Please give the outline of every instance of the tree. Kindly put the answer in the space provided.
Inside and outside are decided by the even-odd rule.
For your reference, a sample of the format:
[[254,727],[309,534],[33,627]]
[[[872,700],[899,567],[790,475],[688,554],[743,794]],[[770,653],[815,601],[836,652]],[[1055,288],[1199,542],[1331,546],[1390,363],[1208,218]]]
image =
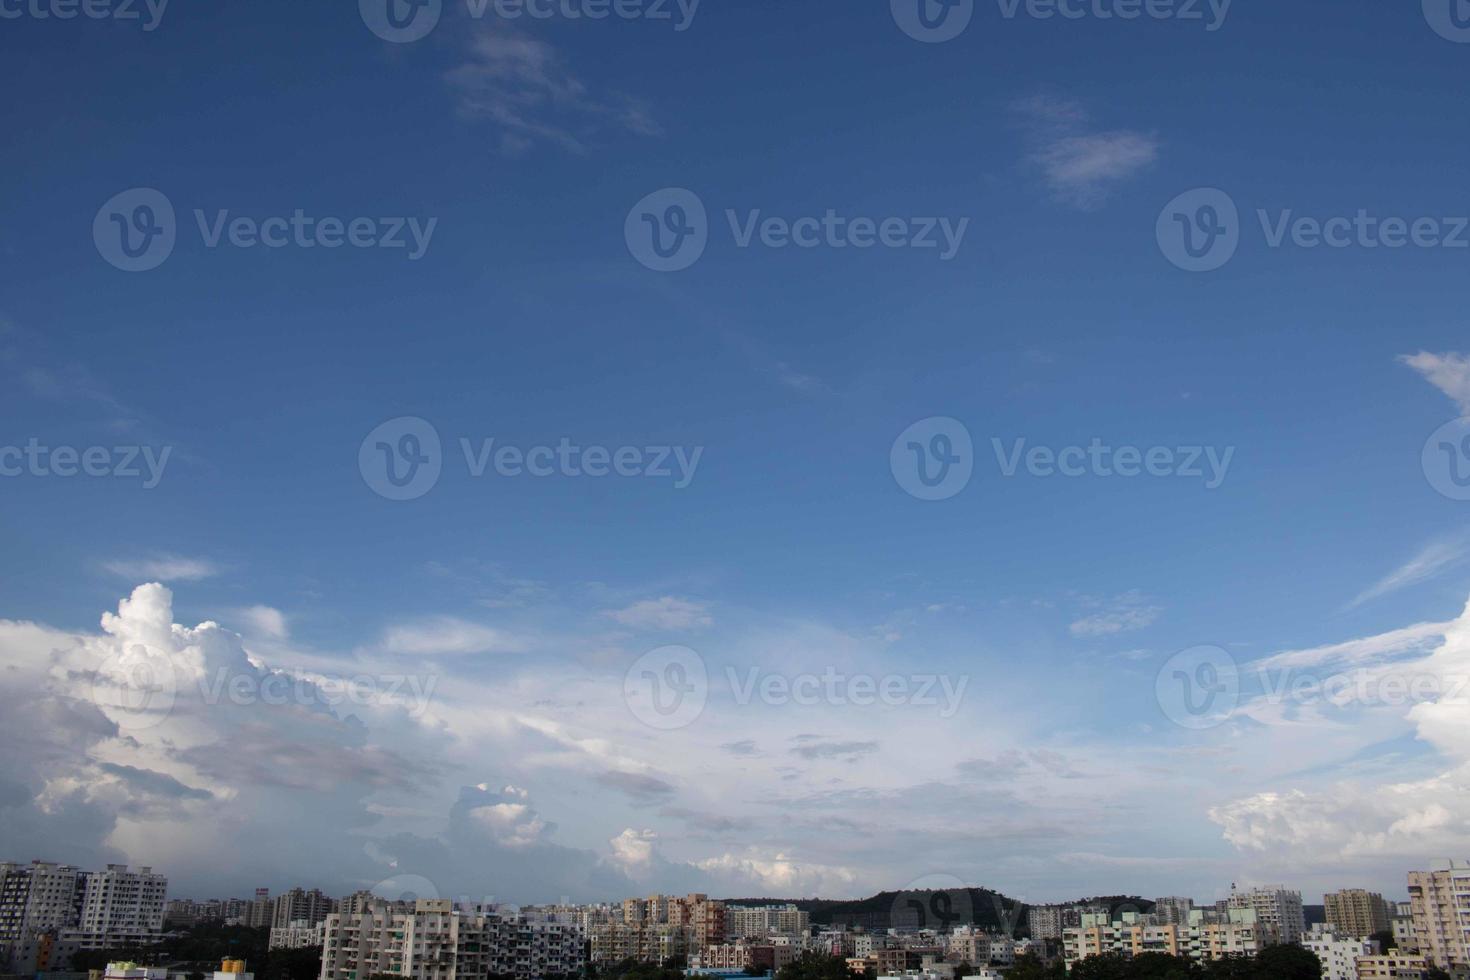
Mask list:
[[1017,957],[1015,964],[1006,975],[1006,980],[1065,980],[1066,974],[1065,966],[1060,960],[1048,965],[1034,954],[1028,953]]
[[814,951],[808,951],[803,953],[777,973],[777,980],[850,980],[846,959],[842,957]]

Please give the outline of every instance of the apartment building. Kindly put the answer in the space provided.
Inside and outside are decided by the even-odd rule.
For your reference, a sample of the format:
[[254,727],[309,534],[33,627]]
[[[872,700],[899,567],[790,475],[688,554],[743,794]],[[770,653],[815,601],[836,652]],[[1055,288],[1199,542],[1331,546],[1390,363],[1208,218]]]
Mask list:
[[1112,953],[1131,957],[1150,952],[1164,953],[1200,961],[1241,956],[1254,956],[1263,946],[1262,931],[1252,908],[1235,908],[1223,913],[1198,909],[1192,911],[1186,924],[1161,923],[1136,913],[1124,913],[1117,919],[1101,912],[1084,914],[1081,926],[1064,929],[1063,950],[1068,970],[1081,959]]
[[0,943],[14,943],[27,936],[75,925],[81,914],[83,872],[77,867],[33,860],[28,866],[9,863],[0,864]]
[[773,973],[780,970],[795,959],[796,951],[794,947],[771,944],[745,943],[729,943],[709,946],[689,957],[689,967],[690,971],[709,970],[734,971],[755,969]]
[[512,976],[525,980],[578,973],[583,967],[583,935],[575,924],[528,917],[483,905],[460,909],[447,899],[418,899],[410,912],[386,903],[370,905],[357,914],[330,913],[323,924],[323,956],[320,980],[364,980],[376,973],[392,973],[414,980],[487,980],[491,977]]
[[1061,939],[1066,929],[1080,927],[1084,915],[1106,915],[1111,912],[1107,907],[1088,905],[1044,905],[1030,907],[1027,912],[1028,929],[1032,937],[1042,939]]
[[1157,898],[1153,913],[1154,921],[1165,924],[1183,925],[1188,923],[1189,914],[1194,910],[1193,898],[1172,896]]
[[268,942],[268,950],[285,949],[296,949],[323,946],[325,938],[325,919],[314,924],[304,919],[289,923],[285,926],[272,926]]
[[271,924],[273,928],[290,926],[293,922],[305,921],[311,925],[324,921],[327,915],[335,910],[336,902],[318,889],[307,891],[296,886],[274,899]]
[[761,906],[725,906],[725,935],[731,939],[777,935],[806,935],[810,928],[810,914],[799,909],[795,904],[784,904]]
[[1301,893],[1276,886],[1239,891],[1232,886],[1231,894],[1226,901],[1227,910],[1253,910],[1262,941],[1265,945],[1299,943],[1306,932],[1305,919]]
[[1423,955],[1394,952],[1390,953],[1363,957],[1358,959],[1356,980],[1422,980],[1426,976],[1429,965]]
[[1470,967],[1470,864],[1451,861],[1447,867],[1431,871],[1408,873],[1408,884],[1415,936],[1418,948],[1430,964],[1446,970]]
[[1330,926],[1315,926],[1302,942],[1303,947],[1317,955],[1322,963],[1322,980],[1358,980],[1358,959],[1378,955],[1381,951],[1377,941],[1335,930]]
[[1415,929],[1411,902],[1396,902],[1394,908],[1395,912],[1391,925],[1395,946],[1400,950],[1407,952],[1419,952],[1419,948]]
[[153,873],[151,867],[144,866],[134,873],[124,864],[109,864],[104,872],[84,872],[80,911],[76,926],[61,930],[61,940],[75,942],[79,949],[96,950],[156,942],[162,934],[167,877]]
[[1346,889],[1323,896],[1327,924],[1343,936],[1354,937],[1367,937],[1391,930],[1394,913],[1393,907],[1381,894],[1361,889]]
[[587,935],[590,945],[589,958],[596,963],[613,963],[629,959],[649,963],[661,963],[674,956],[686,956],[699,948],[691,948],[691,931],[687,926],[640,922],[614,922],[595,925]]

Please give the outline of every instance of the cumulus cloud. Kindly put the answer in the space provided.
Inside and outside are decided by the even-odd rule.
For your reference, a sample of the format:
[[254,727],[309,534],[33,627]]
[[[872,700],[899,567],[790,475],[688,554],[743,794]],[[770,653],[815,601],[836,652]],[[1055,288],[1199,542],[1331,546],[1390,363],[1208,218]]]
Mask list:
[[712,625],[713,620],[704,604],[695,601],[669,596],[639,601],[622,609],[605,611],[606,615],[622,625],[639,629],[665,631],[676,631],[696,629]]
[[613,860],[632,876],[639,877],[647,874],[652,867],[656,843],[659,836],[651,829],[638,830],[627,828],[609,841],[613,854]]
[[[1372,678],[1389,670],[1405,679],[1409,706],[1368,702],[1360,698],[1339,698],[1332,707],[1350,712],[1397,710],[1414,735],[1437,752],[1444,770],[1427,778],[1382,781],[1342,778],[1326,786],[1278,786],[1212,807],[1209,817],[1221,826],[1225,839],[1240,849],[1298,863],[1360,862],[1371,858],[1422,859],[1425,854],[1463,853],[1470,840],[1470,754],[1470,609],[1469,605],[1459,619],[1444,628],[1442,640],[1429,656],[1408,660],[1400,654],[1413,648],[1401,630],[1388,641],[1336,647],[1329,656],[1295,657],[1299,663],[1349,663]],[[1416,636],[1425,627],[1412,627],[1408,633]]]
[[1428,381],[1456,403],[1462,415],[1470,415],[1470,355],[1456,352],[1432,353],[1422,351],[1412,355],[1402,355],[1399,360],[1420,373]]
[[1158,157],[1159,141],[1154,135],[1132,130],[1098,130],[1091,126],[1087,111],[1075,100],[1035,95],[1016,104],[1016,108],[1026,120],[1031,142],[1029,160],[1037,166],[1044,181],[1059,200],[1087,210],[1099,205],[1115,187],[1153,164]]

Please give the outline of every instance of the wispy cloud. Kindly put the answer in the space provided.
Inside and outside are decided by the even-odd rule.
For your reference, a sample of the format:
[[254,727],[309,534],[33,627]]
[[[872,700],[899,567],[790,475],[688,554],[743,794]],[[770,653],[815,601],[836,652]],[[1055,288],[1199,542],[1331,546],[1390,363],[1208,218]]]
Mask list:
[[1428,381],[1455,402],[1462,414],[1470,417],[1470,355],[1454,352],[1436,354],[1422,351],[1416,354],[1400,356],[1399,360],[1417,371]]
[[1093,604],[1103,607],[1097,612],[1085,616],[1071,623],[1069,629],[1074,636],[1085,637],[1106,636],[1143,629],[1156,621],[1163,611],[1162,607],[1151,603],[1142,593],[1134,590],[1105,601],[1094,600]]
[[1354,608],[1369,601],[1425,581],[1462,562],[1470,550],[1470,538],[1463,533],[1453,537],[1432,542],[1405,563],[1356,596],[1348,606]]
[[457,94],[459,111],[468,117],[488,119],[500,127],[503,152],[520,153],[543,140],[577,153],[587,152],[587,142],[603,130],[614,129],[641,135],[656,135],[661,131],[645,104],[628,96],[612,93],[598,98],[569,70],[560,54],[550,44],[504,26],[483,30],[474,36],[467,59],[448,73],[447,80]]
[[849,762],[855,762],[863,756],[877,752],[879,748],[878,741],[831,740],[815,735],[798,735],[791,740],[796,743],[790,751],[802,758],[810,760],[833,759]]
[[395,625],[385,631],[382,642],[383,651],[390,653],[423,656],[522,652],[525,648],[524,643],[504,631],[454,617],[436,617],[431,619]]
[[671,631],[708,627],[714,622],[703,603],[670,596],[660,598],[640,601],[622,609],[605,611],[605,615],[621,624],[632,628]]
[[162,555],[149,558],[107,561],[103,563],[103,568],[110,573],[137,583],[146,580],[164,582],[196,581],[218,575],[222,569],[217,564],[206,559],[185,557],[174,555]]
[[1091,126],[1086,110],[1075,100],[1038,95],[1018,102],[1014,108],[1026,118],[1032,146],[1028,159],[1039,168],[1042,177],[1057,199],[1083,209],[1090,209],[1102,203],[1115,186],[1152,165],[1157,158],[1160,144],[1156,136],[1133,130],[1098,130]]

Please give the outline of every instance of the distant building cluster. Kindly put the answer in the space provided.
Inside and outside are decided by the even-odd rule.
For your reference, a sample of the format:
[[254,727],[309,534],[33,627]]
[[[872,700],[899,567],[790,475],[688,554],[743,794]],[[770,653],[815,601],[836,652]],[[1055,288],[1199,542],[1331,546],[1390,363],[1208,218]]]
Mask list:
[[[269,949],[322,948],[319,980],[365,980],[380,975],[422,980],[559,980],[624,961],[684,965],[689,977],[771,976],[807,952],[842,958],[855,980],[1002,980],[1022,956],[1073,966],[1093,956],[1163,953],[1200,962],[1256,956],[1271,946],[1297,944],[1319,957],[1324,980],[1423,980],[1439,969],[1460,980],[1470,977],[1470,862],[1409,873],[1407,902],[1393,902],[1365,889],[1347,888],[1323,896],[1323,919],[1309,927],[1301,893],[1281,886],[1236,889],[1210,905],[1174,895],[1138,907],[1093,903],[1029,907],[1023,920],[1000,915],[1007,928],[984,928],[968,916],[925,929],[921,917],[892,914],[888,924],[813,926],[809,913],[794,903],[750,904],[722,901],[700,893],[629,898],[615,903],[518,907],[443,899],[389,900],[364,890],[336,900],[317,889],[294,888],[275,896],[259,888],[252,899],[165,900],[167,880],[150,869],[111,865],[101,872],[37,861],[28,865],[0,864],[0,972],[36,974],[63,970],[74,952],[151,945],[173,930],[206,921],[269,929]],[[183,974],[116,962],[88,980],[183,980]],[[240,961],[228,960],[214,980],[253,980]]]

